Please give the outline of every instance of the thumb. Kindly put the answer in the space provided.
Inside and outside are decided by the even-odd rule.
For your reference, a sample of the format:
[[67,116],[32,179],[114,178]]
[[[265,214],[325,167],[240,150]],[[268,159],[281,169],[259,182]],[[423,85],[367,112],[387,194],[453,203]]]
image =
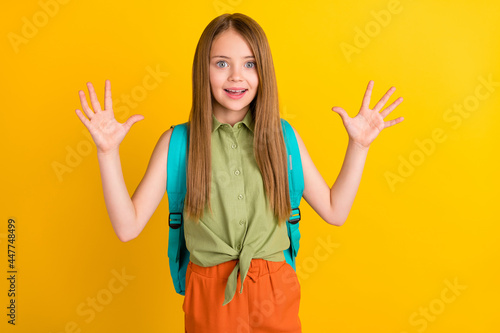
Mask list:
[[131,128],[132,125],[139,121],[144,119],[144,116],[139,114],[135,114],[135,115],[130,116],[124,124],[125,127],[127,131]]
[[333,107],[332,110],[333,111],[339,114],[342,119],[342,120],[345,124],[348,120],[348,118],[349,118],[347,113],[343,108],[339,107]]

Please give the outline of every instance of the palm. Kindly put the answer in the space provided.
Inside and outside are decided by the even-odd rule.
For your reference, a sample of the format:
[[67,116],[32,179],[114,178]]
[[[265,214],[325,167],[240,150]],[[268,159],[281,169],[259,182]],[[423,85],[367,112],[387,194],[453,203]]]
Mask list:
[[391,112],[401,103],[403,99],[399,98],[381,112],[380,111],[394,91],[395,87],[391,87],[375,106],[372,110],[369,107],[373,85],[373,81],[370,81],[366,90],[360,110],[354,118],[350,118],[347,114],[345,110],[339,107],[333,107],[332,110],[338,113],[341,117],[350,139],[355,143],[364,148],[368,148],[373,141],[384,128],[392,126],[404,120],[404,118],[400,117],[396,119],[385,122],[384,118]]
[[114,114],[112,110],[108,110],[105,112],[100,112],[95,114],[90,121],[89,130],[97,146],[102,150],[108,150],[118,145],[124,138],[127,132],[124,128],[124,124],[119,123],[114,117]]
[[105,90],[105,107],[102,111],[92,84],[89,81],[88,85],[89,93],[92,106],[94,111],[89,107],[83,91],[79,91],[82,107],[90,121],[84,117],[80,110],[76,110],[77,115],[89,131],[97,147],[98,151],[105,152],[118,148],[119,144],[121,143],[133,124],[138,121],[144,118],[142,115],[133,115],[124,123],[120,123],[115,119],[112,104],[110,82],[106,79]]

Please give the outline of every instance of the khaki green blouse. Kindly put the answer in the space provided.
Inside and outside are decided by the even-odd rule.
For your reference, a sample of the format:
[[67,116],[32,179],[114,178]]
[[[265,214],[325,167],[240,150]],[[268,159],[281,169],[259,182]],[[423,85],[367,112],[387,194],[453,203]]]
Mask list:
[[197,225],[194,220],[186,218],[184,227],[186,246],[190,253],[190,260],[197,265],[205,267],[214,266],[235,259],[239,259],[226,284],[224,306],[232,300],[236,291],[238,270],[240,271],[241,285],[240,293],[243,293],[243,283],[247,274],[252,258],[260,258],[271,261],[285,261],[283,251],[290,247],[286,224],[280,227],[266,197],[262,177],[253,153],[254,121],[249,109],[243,120],[233,126],[219,122],[212,114],[212,132],[211,136],[212,164],[211,203],[213,217],[207,205]]

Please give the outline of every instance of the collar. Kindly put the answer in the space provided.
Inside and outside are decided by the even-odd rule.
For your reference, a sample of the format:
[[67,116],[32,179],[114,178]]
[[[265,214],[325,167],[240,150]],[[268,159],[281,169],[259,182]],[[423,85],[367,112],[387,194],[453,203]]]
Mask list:
[[[246,114],[242,121],[237,122],[233,127],[233,128],[237,128],[237,126],[241,123],[245,124],[247,128],[251,130],[253,134],[254,130],[255,123],[251,114],[250,108]],[[213,113],[212,114],[212,133],[216,131],[220,126],[225,124],[226,123],[222,123],[217,120]]]

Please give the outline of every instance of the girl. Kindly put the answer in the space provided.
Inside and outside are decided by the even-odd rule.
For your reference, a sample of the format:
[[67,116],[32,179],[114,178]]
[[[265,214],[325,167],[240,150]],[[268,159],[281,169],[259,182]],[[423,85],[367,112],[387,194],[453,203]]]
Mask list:
[[[186,276],[186,291],[183,305],[186,332],[301,332],[301,323],[298,315],[300,299],[300,285],[294,269],[286,263],[283,253],[290,245],[285,222],[290,216],[291,210],[288,189],[286,150],[281,130],[276,80],[271,53],[265,33],[253,19],[240,13],[217,16],[204,30],[196,48],[193,66],[193,102],[189,118],[190,146],[188,154],[187,189],[184,206],[184,226],[187,249],[191,252]],[[93,111],[88,106],[84,91],[79,91],[82,108],[89,119],[85,118],[80,110],[76,110],[77,115],[90,132],[96,145],[107,211],[118,238],[124,243],[138,236],[154,212],[165,193],[168,150],[172,128],[163,133],[156,144],[144,177],[130,199],[123,178],[119,155],[119,145],[134,123],[143,119],[142,115],[132,115],[123,125],[115,120],[112,105],[110,81],[106,79],[104,106],[102,111],[91,82],[87,83]],[[346,156],[338,177],[331,189],[325,182],[313,163],[299,134],[294,130],[299,145],[304,175],[304,199],[328,224],[341,226],[346,220],[358,188],[369,146],[381,131],[402,121],[402,117],[389,121],[383,119],[403,101],[401,97],[381,111],[396,88],[391,87],[373,108],[369,108],[373,81],[369,81],[359,113],[351,119],[341,107],[332,107],[333,111],[340,115],[349,137]]]

